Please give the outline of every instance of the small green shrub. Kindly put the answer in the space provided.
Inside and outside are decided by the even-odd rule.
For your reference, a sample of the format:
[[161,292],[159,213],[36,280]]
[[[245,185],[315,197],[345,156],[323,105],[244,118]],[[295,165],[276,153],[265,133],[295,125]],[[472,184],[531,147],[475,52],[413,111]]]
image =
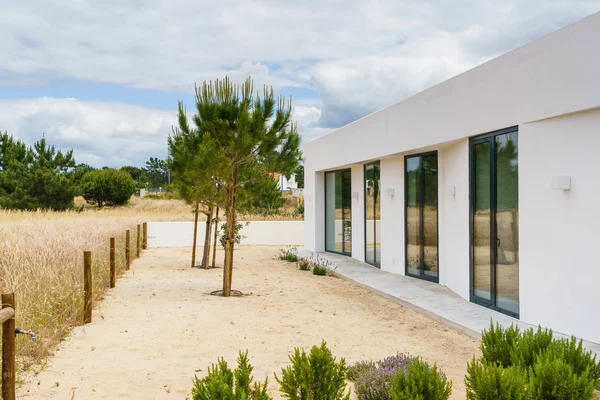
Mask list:
[[509,328],[505,329],[499,324],[494,325],[491,320],[489,330],[484,330],[482,333],[482,339],[480,347],[482,352],[482,362],[485,364],[493,363],[504,367],[508,367],[512,365],[511,354],[514,350],[516,341],[518,340],[520,335],[519,328],[513,324]]
[[406,372],[402,369],[399,370],[396,376],[392,378],[391,383],[390,393],[392,400],[445,400],[449,399],[452,389],[452,383],[448,381],[445,375],[438,370],[435,363],[432,369],[426,362],[418,358],[409,364]]
[[318,264],[314,264],[312,271],[313,275],[316,275],[323,276],[327,275],[327,268],[324,267]]
[[525,392],[527,380],[527,373],[521,369],[515,366],[504,368],[495,364],[484,364],[474,358],[472,362],[468,364],[467,373],[465,377],[465,383],[467,391],[467,400],[524,400],[527,398]]
[[285,398],[292,400],[349,400],[350,392],[345,394],[346,384],[345,380],[347,369],[344,357],[337,363],[336,359],[323,341],[320,347],[313,345],[308,356],[303,349],[295,348],[293,355],[288,356],[292,364],[281,371],[281,380],[275,374],[275,379],[281,385],[280,390]]
[[593,396],[595,381],[590,375],[587,370],[580,375],[576,374],[573,367],[561,358],[561,352],[557,347],[538,356],[531,371],[528,388],[529,398],[533,400],[591,400]]
[[511,364],[519,367],[525,370],[529,370],[533,365],[537,356],[545,351],[552,342],[553,340],[553,334],[552,330],[544,329],[539,325],[536,331],[532,328],[523,331],[518,337],[510,354]]
[[296,248],[290,248],[286,249],[282,249],[280,254],[279,259],[282,260],[290,262],[296,262],[298,261],[297,250]]
[[237,360],[238,366],[234,371],[230,370],[225,360],[221,358],[217,363],[208,368],[208,375],[202,379],[194,378],[194,386],[192,390],[193,400],[271,400],[271,398],[267,393],[267,387],[268,381],[266,378],[264,384],[256,383],[252,384],[253,378],[251,374],[253,369],[248,360],[248,351],[244,353],[240,352]]
[[299,264],[299,269],[303,271],[308,271],[311,269],[309,261],[305,259],[300,259]]

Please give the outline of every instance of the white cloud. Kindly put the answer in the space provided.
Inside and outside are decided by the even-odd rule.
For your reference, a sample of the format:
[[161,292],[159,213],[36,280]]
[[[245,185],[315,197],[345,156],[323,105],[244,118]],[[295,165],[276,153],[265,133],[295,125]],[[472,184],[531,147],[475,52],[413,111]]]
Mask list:
[[[0,132],[7,131],[30,145],[45,136],[49,143],[63,150],[73,149],[76,161],[90,164],[98,167],[105,166],[118,167],[124,165],[135,165],[142,166],[150,156],[163,158],[167,157],[167,139],[172,127],[176,122],[176,110],[169,111],[113,102],[85,102],[74,99],[54,98],[46,98],[15,100],[0,100]],[[297,123],[304,143],[332,130],[317,126],[321,115],[318,101],[296,101],[293,111],[293,118]]]
[[97,166],[105,166],[118,167],[126,164],[141,165],[151,156],[164,158],[167,154],[167,138],[171,131],[172,124],[176,123],[175,111],[160,110],[125,104],[104,102],[84,102],[74,99],[41,98],[22,100],[0,100],[0,129],[5,130],[21,139],[29,145],[45,136],[50,144],[64,150],[73,148],[76,161],[87,163]]
[[[297,107],[308,137],[328,131],[324,127],[336,127],[403,98],[596,11],[600,8],[598,0],[516,0],[494,1],[459,0],[449,3],[445,0],[343,0],[221,0],[217,2],[202,0],[114,0],[73,2],[32,0],[3,5],[0,15],[0,55],[0,85],[33,84],[54,78],[63,78],[116,83],[134,87],[191,92],[194,82],[221,77],[226,72],[239,82],[248,74],[253,74],[257,89],[264,83],[282,86],[315,87],[321,94],[320,119],[314,120],[316,111]],[[64,137],[75,138],[91,128],[81,128],[78,122],[89,123],[91,117],[65,114],[44,116]],[[128,117],[111,126],[112,132],[141,132],[137,121]],[[145,129],[153,129],[162,122],[154,120],[141,125]]]

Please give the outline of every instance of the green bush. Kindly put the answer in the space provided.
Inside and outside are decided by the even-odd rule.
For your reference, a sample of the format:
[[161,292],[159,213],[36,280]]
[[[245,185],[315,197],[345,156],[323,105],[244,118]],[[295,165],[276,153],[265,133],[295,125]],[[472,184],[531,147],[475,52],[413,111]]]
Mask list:
[[538,356],[531,371],[528,389],[529,399],[534,400],[589,400],[593,398],[595,382],[594,378],[590,376],[588,370],[579,375],[575,372],[573,367],[566,362],[562,357],[561,350],[553,348]]
[[485,364],[493,363],[504,367],[508,367],[512,365],[511,354],[514,350],[516,341],[519,339],[520,333],[519,328],[513,324],[509,328],[505,329],[499,324],[494,325],[493,322],[490,322],[490,329],[482,331],[482,338],[480,347],[482,352],[482,362]]
[[325,276],[327,273],[327,268],[322,266],[318,264],[314,264],[312,271],[313,275]]
[[526,370],[533,366],[535,360],[538,355],[546,351],[546,350],[553,340],[553,334],[552,330],[544,329],[539,325],[536,332],[531,328],[524,331],[519,335],[510,354],[511,364]]
[[600,363],[596,361],[595,355],[589,351],[585,351],[581,340],[578,341],[574,336],[569,339],[556,340],[549,346],[548,350],[556,354],[568,364],[572,367],[574,372],[580,375],[587,371],[594,380],[596,385],[600,384]]
[[267,393],[267,378],[263,384],[257,383],[252,384],[253,378],[251,374],[253,369],[248,360],[248,351],[244,353],[240,352],[237,360],[238,366],[233,372],[229,369],[227,364],[223,358],[219,359],[217,365],[213,364],[208,370],[208,375],[202,379],[194,378],[194,386],[192,390],[193,400],[271,400],[271,398]]
[[[465,379],[469,395],[468,399],[507,398],[522,398],[516,397],[522,386],[527,387],[527,398],[531,400],[575,399],[580,400],[591,399],[594,388],[600,384],[600,366],[592,352],[584,350],[582,342],[573,337],[569,339],[553,339],[552,330],[539,328],[526,330],[521,333],[515,326],[505,329],[498,325],[491,324],[490,329],[483,332],[481,348],[483,355],[480,363],[474,361],[468,367],[468,373]],[[522,384],[518,374],[526,382]]]
[[312,268],[310,268],[310,262],[305,259],[300,259],[299,264],[299,269],[303,271],[308,271]]
[[392,400],[445,400],[449,399],[452,389],[452,383],[448,381],[445,375],[438,370],[435,364],[432,369],[426,362],[418,358],[409,364],[406,372],[402,369],[399,370],[396,376],[392,378],[391,383],[390,393]]
[[99,208],[105,205],[122,205],[126,204],[135,192],[135,183],[131,176],[126,171],[119,171],[112,169],[106,169],[102,170],[96,170],[88,172],[84,175],[81,181],[81,187],[83,191],[83,196],[89,204],[98,204]]
[[289,356],[291,365],[281,370],[281,380],[275,374],[275,378],[280,385],[283,397],[292,400],[349,400],[350,392],[344,393],[347,385],[345,381],[347,369],[344,357],[338,363],[323,340],[321,347],[313,346],[308,355],[302,350],[295,348],[294,354]]
[[506,368],[495,364],[484,364],[474,358],[472,362],[468,364],[467,373],[465,377],[465,384],[467,391],[467,400],[522,400],[526,399],[526,393],[527,373],[521,369],[514,366]]

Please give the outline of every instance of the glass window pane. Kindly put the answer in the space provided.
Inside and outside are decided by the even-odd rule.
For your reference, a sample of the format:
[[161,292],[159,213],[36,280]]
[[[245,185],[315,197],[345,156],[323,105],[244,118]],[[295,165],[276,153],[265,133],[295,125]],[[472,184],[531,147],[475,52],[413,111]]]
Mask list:
[[422,162],[424,185],[424,191],[423,196],[424,202],[422,210],[423,214],[423,255],[424,253],[423,266],[424,274],[430,277],[437,277],[439,272],[438,265],[438,175],[437,154],[422,156]]
[[365,167],[365,250],[365,261],[373,266],[380,267],[380,177],[380,164],[372,164]]
[[376,164],[374,167],[374,181],[375,185],[374,194],[375,199],[374,202],[374,214],[375,224],[374,228],[375,242],[374,246],[375,248],[375,265],[379,267],[381,262],[381,255],[380,253],[381,247],[380,245],[381,241],[380,206],[380,199],[381,195],[380,184],[380,165]]
[[496,239],[496,305],[500,308],[515,313],[519,313],[519,273],[518,250],[518,162],[517,158],[518,152],[517,132],[496,136]]
[[325,173],[325,191],[326,196],[325,213],[326,219],[325,223],[326,237],[326,244],[325,249],[328,251],[336,251],[335,240],[336,234],[335,223],[336,219],[335,194],[336,187],[335,182],[335,173]]
[[343,199],[342,209],[343,219],[343,252],[346,254],[351,255],[352,249],[352,212],[351,207],[352,203],[351,172],[348,170],[341,172]]
[[491,278],[490,241],[491,234],[490,229],[491,218],[490,213],[490,142],[484,142],[473,146],[473,155],[474,159],[473,172],[473,229],[473,284],[474,294],[479,297],[490,300],[491,298]]
[[368,165],[365,169],[365,244],[366,248],[365,257],[365,261],[370,264],[375,265],[376,258],[375,255],[375,234],[374,230],[375,222],[375,217],[374,213],[375,209],[375,192],[376,188],[375,177],[375,165]]
[[421,257],[421,221],[420,195],[420,157],[412,157],[406,159],[406,198],[407,202],[406,207],[406,250],[407,272],[413,275],[420,275]]

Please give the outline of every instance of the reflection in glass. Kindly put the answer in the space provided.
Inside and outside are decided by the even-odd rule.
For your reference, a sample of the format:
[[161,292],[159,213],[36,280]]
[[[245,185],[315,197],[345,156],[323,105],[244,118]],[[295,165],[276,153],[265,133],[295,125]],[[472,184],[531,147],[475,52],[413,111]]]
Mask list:
[[351,174],[349,170],[344,171],[325,172],[325,190],[326,188],[325,211],[326,218],[325,225],[326,234],[325,249],[328,251],[351,254]]
[[406,249],[407,273],[414,275],[420,275],[421,267],[421,220],[420,193],[420,179],[421,181],[420,167],[421,157],[412,157],[406,159],[406,208]]
[[473,155],[474,159],[473,174],[473,181],[474,189],[472,194],[473,199],[473,286],[475,295],[484,299],[491,300],[491,274],[490,241],[491,236],[490,227],[491,220],[490,209],[490,142],[484,142],[473,146]]
[[342,252],[346,254],[351,254],[352,248],[352,224],[351,220],[352,216],[351,207],[352,202],[351,189],[351,174],[350,170],[342,171],[342,187],[341,189],[343,193],[342,198],[343,229],[343,248]]
[[381,262],[380,251],[380,164],[372,164],[365,167],[365,238],[366,248],[365,259],[367,263],[379,267]]
[[423,270],[425,275],[436,278],[438,275],[438,234],[437,230],[438,224],[438,175],[437,154],[422,156],[422,165],[424,185],[422,212],[423,218]]
[[336,222],[335,213],[335,191],[336,187],[335,183],[336,173],[325,173],[325,192],[326,196],[325,213],[326,219],[325,223],[326,241],[325,249],[329,251],[335,251],[336,234],[335,229]]
[[496,244],[496,307],[515,313],[519,313],[519,291],[518,232],[518,166],[517,153],[518,145],[516,132],[495,136],[496,146]]

